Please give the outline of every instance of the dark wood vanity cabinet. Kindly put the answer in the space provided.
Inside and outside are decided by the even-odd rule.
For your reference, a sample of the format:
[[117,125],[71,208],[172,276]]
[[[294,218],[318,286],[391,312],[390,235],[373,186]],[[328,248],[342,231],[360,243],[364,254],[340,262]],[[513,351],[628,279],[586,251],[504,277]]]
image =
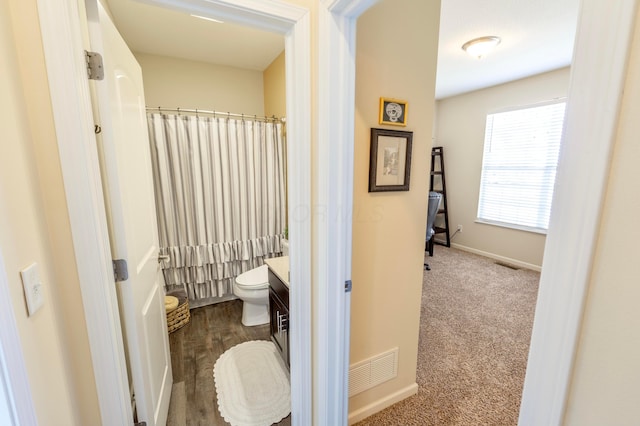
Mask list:
[[271,338],[288,368],[290,364],[289,337],[289,288],[281,281],[279,277],[270,270],[268,271],[269,283],[270,334]]

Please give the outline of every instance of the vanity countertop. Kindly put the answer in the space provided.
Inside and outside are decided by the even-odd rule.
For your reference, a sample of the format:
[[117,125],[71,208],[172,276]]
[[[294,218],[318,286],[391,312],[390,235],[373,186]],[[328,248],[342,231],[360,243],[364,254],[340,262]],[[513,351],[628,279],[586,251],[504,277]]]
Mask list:
[[280,257],[270,258],[264,260],[264,263],[268,265],[271,271],[278,276],[283,283],[289,287],[289,256],[284,256]]

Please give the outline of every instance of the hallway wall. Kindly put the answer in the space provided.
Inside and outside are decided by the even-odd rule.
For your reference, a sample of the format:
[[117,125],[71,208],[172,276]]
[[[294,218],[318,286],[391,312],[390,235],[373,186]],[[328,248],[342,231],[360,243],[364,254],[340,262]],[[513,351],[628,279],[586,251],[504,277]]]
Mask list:
[[[0,248],[5,264],[15,319],[18,329],[38,424],[75,425],[100,423],[95,384],[70,231],[68,214],[58,155],[37,10],[36,1],[10,0],[0,3],[0,124],[4,132],[0,150]],[[20,271],[34,262],[38,264],[43,290],[44,304],[40,310],[28,317]]]
[[[349,398],[350,422],[380,410],[417,392],[416,370],[428,188],[428,177],[433,123],[436,62],[440,8],[440,1],[385,0],[376,4],[359,18],[357,27],[355,144],[352,276],[353,280],[351,325],[351,365],[398,347],[398,377]],[[368,193],[370,129],[376,127],[414,132],[409,192]],[[378,124],[379,97],[397,98],[408,102],[407,127],[400,128]]]

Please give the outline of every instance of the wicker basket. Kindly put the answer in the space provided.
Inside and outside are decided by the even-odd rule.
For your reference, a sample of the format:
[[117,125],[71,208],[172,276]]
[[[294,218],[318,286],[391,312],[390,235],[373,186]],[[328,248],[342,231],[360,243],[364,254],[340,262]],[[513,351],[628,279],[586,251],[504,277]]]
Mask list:
[[188,299],[185,292],[182,290],[169,292],[166,295],[178,298],[178,307],[167,313],[167,320],[168,332],[171,333],[179,329],[189,323],[190,319],[190,313]]

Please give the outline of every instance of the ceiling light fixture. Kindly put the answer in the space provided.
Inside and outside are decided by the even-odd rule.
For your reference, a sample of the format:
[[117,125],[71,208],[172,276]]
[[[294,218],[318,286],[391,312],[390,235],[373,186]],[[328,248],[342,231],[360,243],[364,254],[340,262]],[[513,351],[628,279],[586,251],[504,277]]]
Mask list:
[[479,59],[486,55],[490,51],[498,45],[501,41],[500,37],[494,36],[484,36],[486,37],[481,37],[468,41],[462,45],[462,49],[470,55]]
[[197,15],[191,14],[190,16],[197,18],[206,20],[211,21],[217,23],[224,23],[223,21],[208,17]]

